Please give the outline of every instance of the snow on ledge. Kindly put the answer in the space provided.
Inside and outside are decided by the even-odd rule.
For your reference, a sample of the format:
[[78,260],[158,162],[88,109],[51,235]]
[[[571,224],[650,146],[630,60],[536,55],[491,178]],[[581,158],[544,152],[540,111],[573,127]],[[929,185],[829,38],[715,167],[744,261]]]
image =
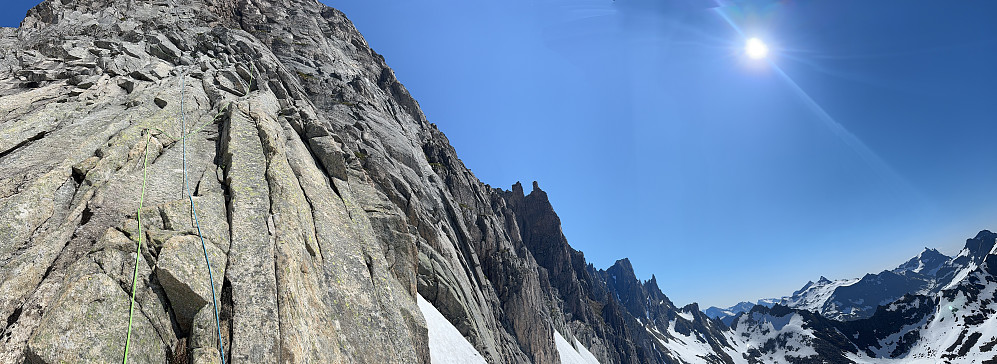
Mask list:
[[575,344],[574,346],[570,343],[558,332],[554,330],[556,347],[562,364],[600,364],[596,358],[578,341],[574,340]]
[[430,303],[418,294],[417,303],[427,323],[431,363],[436,364],[472,364],[476,363],[487,364],[483,358],[476,350],[446,318]]

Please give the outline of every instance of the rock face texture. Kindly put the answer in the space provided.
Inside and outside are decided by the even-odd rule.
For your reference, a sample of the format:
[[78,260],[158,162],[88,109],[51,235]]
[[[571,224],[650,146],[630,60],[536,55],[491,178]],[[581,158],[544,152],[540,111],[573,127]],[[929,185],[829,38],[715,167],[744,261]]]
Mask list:
[[[415,299],[421,293],[491,363],[559,363],[555,334],[584,343],[602,362],[661,362],[647,333],[634,327],[633,308],[617,303],[611,287],[560,234],[560,223],[539,187],[526,196],[519,184],[509,192],[480,183],[464,166],[444,135],[421,114],[418,104],[342,13],[312,0],[190,0],[184,1],[120,0],[46,1],[31,10],[19,28],[0,29],[0,293],[0,362],[58,363],[64,361],[121,361],[126,335],[133,271],[137,269],[131,362],[219,361],[213,303],[219,307],[221,338],[227,358],[236,363],[314,362],[428,363],[427,327]],[[199,236],[203,237],[214,276],[214,303]],[[136,248],[141,244],[141,255],[135,268]]]

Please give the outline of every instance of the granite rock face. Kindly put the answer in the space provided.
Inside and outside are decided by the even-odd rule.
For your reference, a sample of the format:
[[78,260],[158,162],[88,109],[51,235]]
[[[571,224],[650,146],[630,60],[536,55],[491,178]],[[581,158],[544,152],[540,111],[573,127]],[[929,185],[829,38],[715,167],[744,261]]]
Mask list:
[[[130,297],[107,275],[98,273],[83,276],[71,283],[66,285],[57,302],[28,343],[26,354],[28,362],[36,363],[89,362],[115,362],[121,357],[121,347],[108,345],[95,345],[91,347],[89,343],[118,341],[127,330],[129,303]],[[147,318],[140,316],[134,320],[134,351],[130,351],[130,357],[139,362],[165,362],[165,347]]]
[[[183,357],[198,363],[217,360],[217,330],[229,360],[256,363],[303,362],[429,363],[427,328],[415,301],[420,294],[440,310],[490,363],[559,363],[553,334],[584,338],[604,362],[646,361],[633,356],[637,346],[602,317],[621,314],[618,307],[605,313],[582,300],[598,281],[592,279],[580,254],[562,245],[546,251],[532,232],[521,233],[520,225],[535,224],[510,193],[481,183],[460,161],[444,135],[421,114],[418,104],[342,13],[312,0],[235,0],[205,1],[88,0],[43,2],[29,12],[19,28],[0,29],[0,255],[0,317],[8,318],[0,333],[0,362],[56,363],[68,357],[116,362],[124,344],[133,271],[138,270],[131,361],[161,362]],[[215,328],[211,289],[198,233],[203,236],[212,267],[221,328]],[[571,285],[569,312],[587,315],[584,319],[566,318],[563,291]],[[597,288],[600,300],[608,299],[606,288]],[[135,253],[140,243],[142,253],[135,268]],[[565,257],[556,275],[549,272]],[[188,190],[197,209],[192,215]]]

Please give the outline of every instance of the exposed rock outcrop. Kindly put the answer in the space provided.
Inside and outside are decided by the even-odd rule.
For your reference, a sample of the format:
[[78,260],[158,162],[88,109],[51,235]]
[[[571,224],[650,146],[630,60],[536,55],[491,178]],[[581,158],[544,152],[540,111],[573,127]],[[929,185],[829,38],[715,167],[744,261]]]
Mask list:
[[[0,316],[8,318],[0,337],[0,362],[56,362],[88,345],[95,361],[117,361],[126,333],[119,327],[130,297],[136,245],[143,244],[137,279],[134,342],[131,360],[156,362],[181,355],[200,361],[213,360],[219,330],[227,356],[234,362],[346,362],[425,363],[430,359],[425,322],[414,299],[421,292],[489,362],[558,363],[554,331],[581,338],[603,361],[634,361],[635,345],[601,317],[622,314],[618,305],[602,313],[608,294],[591,277],[580,254],[561,244],[546,250],[533,224],[560,231],[552,208],[538,216],[517,217],[523,202],[478,181],[460,161],[444,135],[424,118],[417,103],[342,13],[311,0],[185,1],[91,0],[75,2],[46,1],[31,10],[19,28],[0,32],[0,238]],[[109,320],[92,328],[68,311],[88,304]],[[211,261],[221,327],[214,330],[212,297],[199,232]],[[562,291],[569,293],[571,311],[586,317],[565,319]],[[192,192],[199,224],[195,225],[186,191]],[[554,277],[549,273],[561,258],[567,259]],[[51,337],[54,332],[79,333],[66,337]]]

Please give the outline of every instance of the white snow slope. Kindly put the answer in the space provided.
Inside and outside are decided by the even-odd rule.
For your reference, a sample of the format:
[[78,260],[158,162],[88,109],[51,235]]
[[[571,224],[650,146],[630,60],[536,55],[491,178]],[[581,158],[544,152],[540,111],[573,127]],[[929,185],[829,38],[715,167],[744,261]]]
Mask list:
[[[663,332],[650,325],[646,325],[645,328],[652,337],[663,347],[663,351],[659,353],[675,362],[682,363],[693,363],[697,364],[710,362],[710,357],[716,355],[713,349],[708,342],[697,333],[691,332],[686,335],[675,330],[677,320],[684,319],[682,315],[677,315],[676,319],[669,321]],[[740,358],[739,354],[736,358]]]
[[987,282],[985,274],[977,271],[970,274],[961,284],[974,284],[982,287],[974,299],[958,291],[951,300],[940,296],[940,303],[934,314],[913,330],[920,330],[920,339],[903,358],[870,358],[864,355],[849,357],[859,363],[917,363],[984,363],[997,362],[997,351],[993,350],[997,342],[997,316],[991,314],[997,307],[997,282]]
[[575,345],[573,345],[566,340],[559,332],[555,331],[555,342],[559,355],[562,364],[600,364],[598,360],[579,342],[577,340],[573,340]]
[[837,288],[853,285],[861,280],[857,278],[855,279],[841,279],[828,282],[819,282],[810,287],[798,295],[788,297],[784,297],[782,304],[794,308],[820,313],[828,300],[829,300]]
[[432,364],[468,364],[477,363],[486,364],[485,360],[467,340],[461,334],[434,306],[419,295],[418,300],[418,305],[427,322],[428,330],[430,355]]

